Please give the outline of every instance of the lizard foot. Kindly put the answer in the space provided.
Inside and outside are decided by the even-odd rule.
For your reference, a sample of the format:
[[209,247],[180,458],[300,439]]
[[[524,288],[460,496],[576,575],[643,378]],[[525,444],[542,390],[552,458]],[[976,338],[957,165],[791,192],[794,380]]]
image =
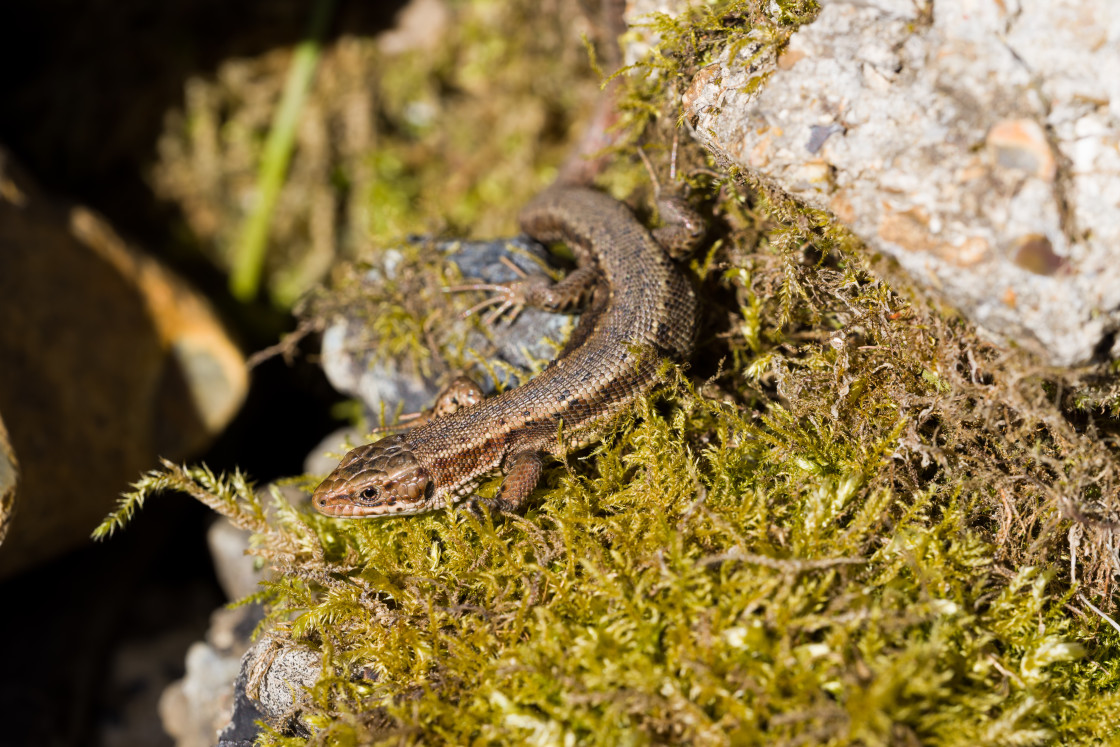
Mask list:
[[508,314],[506,321],[507,325],[513,323],[526,306],[538,306],[540,294],[553,284],[547,278],[530,276],[505,256],[500,260],[518,275],[520,279],[507,283],[477,283],[447,287],[444,292],[482,291],[493,294],[461,313],[460,318],[464,319],[487,308],[493,307],[482,320],[486,325],[493,326],[498,319]]
[[497,496],[490,498],[485,498],[473,493],[458,504],[458,509],[470,513],[481,521],[488,515],[495,524],[502,520],[503,515],[513,513],[514,507],[506,501]]

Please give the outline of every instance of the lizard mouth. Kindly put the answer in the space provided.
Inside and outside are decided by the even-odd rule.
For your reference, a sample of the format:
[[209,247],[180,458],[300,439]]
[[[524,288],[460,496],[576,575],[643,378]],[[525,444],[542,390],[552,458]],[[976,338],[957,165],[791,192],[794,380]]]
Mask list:
[[410,515],[427,512],[435,508],[428,499],[431,493],[430,486],[425,499],[413,502],[390,499],[377,503],[364,503],[348,493],[338,494],[317,490],[313,498],[313,504],[320,513],[337,518],[357,518]]
[[355,501],[347,495],[322,495],[317,491],[313,499],[314,506],[322,514],[337,518],[359,518],[396,515],[402,515],[417,512],[421,509],[412,510],[396,505],[387,503],[379,505],[363,505]]

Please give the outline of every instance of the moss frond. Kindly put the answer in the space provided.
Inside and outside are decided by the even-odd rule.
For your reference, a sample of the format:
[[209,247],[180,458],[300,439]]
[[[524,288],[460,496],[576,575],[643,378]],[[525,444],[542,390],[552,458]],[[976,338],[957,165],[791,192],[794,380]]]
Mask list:
[[245,477],[239,470],[230,475],[216,475],[205,465],[190,467],[179,466],[167,460],[161,460],[164,469],[150,471],[132,485],[133,490],[122,495],[115,510],[91,533],[94,540],[101,540],[110,536],[118,529],[123,529],[150,496],[167,491],[176,491],[186,493],[228,518],[238,527],[249,531],[260,532],[267,528],[262,508]]

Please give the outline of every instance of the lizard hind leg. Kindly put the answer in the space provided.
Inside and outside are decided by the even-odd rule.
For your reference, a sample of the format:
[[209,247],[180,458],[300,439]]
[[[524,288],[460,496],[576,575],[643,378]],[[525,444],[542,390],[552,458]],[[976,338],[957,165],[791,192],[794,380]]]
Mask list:
[[[651,178],[654,188],[654,197],[661,225],[650,232],[655,240],[673,259],[680,260],[689,256],[701,242],[707,229],[706,221],[682,196],[674,194],[663,194],[662,187],[652,163],[643,149],[639,147],[638,152]],[[678,148],[678,137],[674,136],[670,161],[670,181],[676,181],[676,163]]]
[[653,237],[673,259],[680,260],[690,255],[702,241],[706,230],[705,220],[682,198],[675,195],[658,198],[658,213],[663,224],[652,231]]
[[525,307],[531,307],[555,313],[574,313],[587,307],[600,281],[600,276],[596,267],[584,266],[576,269],[556,284],[544,277],[533,276],[506,284],[477,284],[455,287],[448,290],[457,291],[472,290],[490,292],[491,296],[464,312],[464,317],[488,307],[493,307],[483,320],[486,324],[491,325],[504,315],[511,324]]

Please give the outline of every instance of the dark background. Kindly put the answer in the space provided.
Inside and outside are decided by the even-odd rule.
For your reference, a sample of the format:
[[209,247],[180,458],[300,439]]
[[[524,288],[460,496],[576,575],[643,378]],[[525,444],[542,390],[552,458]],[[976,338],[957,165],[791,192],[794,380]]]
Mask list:
[[[32,3],[7,3],[0,14],[0,143],[54,196],[95,208],[127,239],[170,265],[209,297],[246,355],[271,344],[294,325],[290,317],[265,303],[239,304],[228,295],[225,278],[203,259],[174,206],[157,200],[145,181],[166,111],[180,105],[186,78],[211,74],[226,58],[256,55],[299,42],[306,30],[314,3],[291,0],[175,0],[42,0]],[[187,644],[203,637],[211,611],[225,602],[213,574],[203,536],[212,514],[183,495],[166,495],[149,502],[125,532],[0,583],[0,716],[0,745],[82,745],[171,744],[169,736],[131,724],[138,702],[155,697],[150,678],[129,675],[128,661],[140,661],[161,670],[165,679],[181,676]],[[304,456],[335,425],[326,413],[337,398],[318,370],[303,360],[289,366],[277,357],[254,370],[247,403],[223,436],[199,459],[218,471],[239,467],[259,482],[299,472]],[[389,26],[403,2],[337,2],[328,36],[373,34]]]

